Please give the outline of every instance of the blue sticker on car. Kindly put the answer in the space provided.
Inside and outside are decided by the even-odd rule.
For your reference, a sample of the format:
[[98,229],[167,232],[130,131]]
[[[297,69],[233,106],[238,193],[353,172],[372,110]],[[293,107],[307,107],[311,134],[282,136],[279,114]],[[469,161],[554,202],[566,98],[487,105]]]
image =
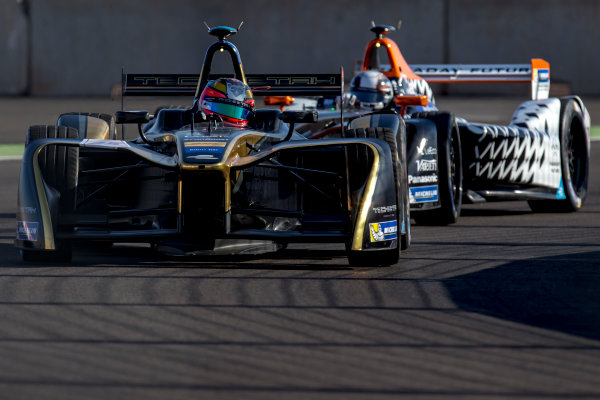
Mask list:
[[561,200],[566,199],[566,196],[564,190],[563,182],[562,178],[561,178],[559,186],[556,193],[556,199]]
[[212,140],[196,140],[194,141],[188,141],[184,142],[184,161],[191,162],[214,162],[220,160],[224,152],[227,143],[226,141]]
[[38,234],[38,222],[21,221],[17,221],[17,239],[19,240],[36,241]]
[[438,185],[429,186],[413,187],[410,188],[410,202],[413,203],[432,202],[438,200]]

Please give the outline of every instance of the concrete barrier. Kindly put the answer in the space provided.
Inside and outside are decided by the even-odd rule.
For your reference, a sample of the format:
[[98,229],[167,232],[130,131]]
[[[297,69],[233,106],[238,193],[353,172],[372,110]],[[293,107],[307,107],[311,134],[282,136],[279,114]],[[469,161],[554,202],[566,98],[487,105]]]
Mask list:
[[13,0],[0,0],[0,95],[8,94],[14,95],[27,93],[28,89],[28,26],[23,4]]
[[[0,6],[7,10],[0,15],[0,32],[4,34],[0,49],[0,60],[15,60],[1,65],[0,94],[16,94],[30,86],[33,95],[107,95],[113,85],[119,84],[121,67],[131,72],[199,72],[206,47],[213,41],[206,33],[205,20],[210,26],[223,25],[236,26],[244,20],[242,31],[231,39],[239,48],[246,72],[265,73],[334,72],[343,64],[347,79],[352,75],[355,60],[361,58],[366,44],[373,36],[369,30],[370,22],[393,24],[402,19],[402,29],[390,36],[399,43],[408,63],[526,63],[532,57],[542,57],[551,62],[552,77],[568,83],[574,92],[587,95],[600,94],[600,79],[592,66],[599,64],[600,54],[594,51],[600,32],[595,26],[600,16],[600,1],[521,0],[431,0],[424,2],[409,0],[331,0],[327,2],[312,0],[278,2],[270,0],[241,1],[149,0],[24,0],[29,6],[30,56],[27,60],[27,30],[21,5],[16,1],[0,0]],[[8,41],[9,32],[16,32],[17,41]],[[27,65],[31,65],[31,78],[27,80]],[[220,61],[217,67],[226,68],[227,62]],[[450,88],[451,94],[465,89]]]

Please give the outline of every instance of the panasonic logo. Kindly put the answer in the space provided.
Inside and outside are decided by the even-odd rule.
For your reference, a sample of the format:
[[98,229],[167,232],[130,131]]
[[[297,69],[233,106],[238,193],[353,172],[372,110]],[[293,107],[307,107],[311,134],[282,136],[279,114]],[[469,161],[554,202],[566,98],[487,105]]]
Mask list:
[[438,182],[438,178],[436,174],[432,174],[434,175],[419,176],[415,176],[409,175],[408,179],[409,183],[410,184],[431,183],[436,183]]

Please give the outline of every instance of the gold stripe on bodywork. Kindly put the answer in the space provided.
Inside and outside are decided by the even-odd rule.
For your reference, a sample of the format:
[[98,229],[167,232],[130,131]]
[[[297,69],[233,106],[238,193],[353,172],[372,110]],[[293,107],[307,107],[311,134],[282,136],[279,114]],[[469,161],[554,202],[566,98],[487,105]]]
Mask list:
[[55,250],[55,241],[52,226],[52,222],[46,194],[38,159],[40,153],[46,145],[46,143],[37,149],[33,157],[33,163],[35,183],[38,196],[38,200],[40,207],[40,213],[41,213],[44,236],[44,249],[49,250]]
[[182,181],[181,176],[178,180],[178,190],[177,209],[177,211],[181,216],[183,208],[182,207]]

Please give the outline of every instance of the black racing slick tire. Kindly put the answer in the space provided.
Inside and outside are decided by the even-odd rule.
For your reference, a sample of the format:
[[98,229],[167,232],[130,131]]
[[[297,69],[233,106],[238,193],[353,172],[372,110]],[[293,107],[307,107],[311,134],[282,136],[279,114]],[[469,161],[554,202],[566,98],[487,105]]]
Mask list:
[[[72,211],[75,207],[78,169],[78,147],[48,145],[41,150],[38,159],[39,167],[46,185],[59,194],[58,210],[54,212],[53,218],[59,219],[62,212]],[[56,250],[31,250],[25,249],[21,250],[23,261],[71,261],[72,250],[70,242],[55,240]],[[78,139],[78,130],[68,127],[59,127],[44,125],[30,126],[27,134],[25,144],[27,145],[37,139]]]
[[438,168],[438,189],[440,208],[415,212],[412,215],[417,224],[430,225],[446,225],[456,223],[460,215],[462,205],[463,179],[462,154],[459,130],[455,118],[451,113],[443,112],[439,113],[419,113],[411,117],[427,119],[435,123],[437,134]]
[[[38,159],[40,169],[46,183],[55,189],[60,193],[61,198],[60,202],[61,208],[72,209],[75,205],[76,190],[78,170],[78,147],[62,146],[49,145],[43,148],[40,153]],[[68,127],[58,127],[46,125],[38,125],[29,127],[26,139],[26,145],[35,140],[48,138],[51,139],[78,139],[78,130]]]
[[[386,142],[390,148],[392,156],[394,179],[396,190],[396,204],[398,223],[399,228],[402,223],[402,211],[399,206],[400,203],[399,198],[400,194],[398,181],[399,177],[398,170],[398,152],[395,132],[388,128],[362,128],[358,129],[349,129],[344,132],[344,137],[349,138],[377,138]],[[398,246],[392,249],[372,251],[355,251],[350,249],[350,244],[347,242],[347,254],[350,265],[355,266],[389,266],[398,263],[401,244],[400,240]],[[349,149],[348,162],[351,169],[351,176],[358,175],[357,179],[349,181],[351,190],[356,188],[364,182],[367,172],[363,170],[364,176],[358,171],[352,171],[352,166],[363,166],[368,164],[369,152],[364,146],[357,146],[354,148]]]
[[577,101],[571,98],[561,99],[560,141],[561,175],[565,199],[555,200],[529,200],[528,203],[533,212],[573,212],[581,208],[587,193],[589,169],[589,146],[585,132],[583,111]]

